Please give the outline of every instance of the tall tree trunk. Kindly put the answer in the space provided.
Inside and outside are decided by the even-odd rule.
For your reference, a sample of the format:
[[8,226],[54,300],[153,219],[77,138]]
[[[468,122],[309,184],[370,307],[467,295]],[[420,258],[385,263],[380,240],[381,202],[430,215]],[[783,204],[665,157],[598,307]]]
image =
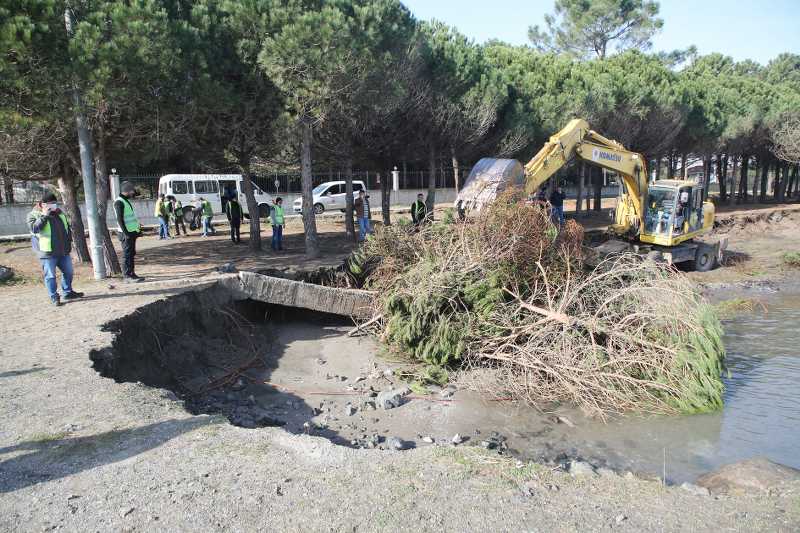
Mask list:
[[426,201],[426,209],[432,221],[433,218],[433,211],[435,203],[436,189],[437,155],[435,145],[431,142],[429,150],[429,166],[428,187]]
[[703,155],[703,166],[702,191],[702,199],[705,200],[708,198],[708,191],[710,184],[710,177],[712,165],[711,159],[711,155]]
[[455,148],[451,148],[451,156],[453,168],[454,178],[454,185],[456,194],[458,194],[460,187],[459,178],[460,180],[460,167]]
[[320,250],[315,217],[312,191],[313,187],[312,166],[312,155],[313,133],[311,121],[307,117],[301,120],[301,179],[303,203],[302,214],[305,236],[306,257],[310,259],[318,258],[320,255]]
[[686,179],[688,176],[687,162],[688,154],[684,153],[681,156],[681,175],[683,179]]
[[70,223],[72,232],[73,250],[78,261],[82,263],[91,263],[91,258],[85,234],[85,228],[79,207],[77,195],[77,188],[75,180],[75,175],[71,166],[67,164],[62,164],[58,184],[65,210]]
[[792,168],[789,186],[788,185],[789,193],[790,198],[797,196],[797,190],[800,189],[798,182],[798,173],[799,165],[793,165]]
[[[778,202],[785,202],[785,192],[789,177],[789,167],[788,163],[782,163],[779,167],[781,174],[779,180],[776,185],[776,194]],[[776,172],[776,178],[777,176],[777,170]]]
[[675,154],[671,151],[668,156],[668,179],[673,179],[675,174]]
[[579,169],[579,174],[577,180],[576,208],[576,216],[580,216],[583,210],[582,207],[584,191],[584,187],[585,175],[587,167],[586,163],[581,162]]
[[5,200],[5,203],[10,205],[15,203],[13,184],[12,178],[6,174],[3,178],[3,188]]
[[738,156],[734,155],[728,158],[732,157],[732,167],[730,175],[728,179],[730,193],[729,194],[728,201],[729,205],[733,200],[737,193],[736,186],[736,179],[739,160]]
[[655,164],[655,180],[659,180],[661,176],[661,169],[662,159],[661,155],[660,155],[656,157]]
[[356,237],[355,226],[353,217],[354,211],[353,184],[353,171],[352,173],[353,163],[351,147],[348,147],[347,155],[344,163],[346,195],[345,216],[345,220],[346,238],[356,241]]
[[97,139],[96,138],[97,146],[95,152],[95,172],[97,195],[98,224],[102,241],[103,251],[107,273],[116,274],[121,274],[121,269],[120,265],[107,224],[107,212],[108,202],[110,198],[110,189],[106,151],[105,136],[103,130],[98,130]]
[[761,162],[761,174],[759,194],[758,198],[761,203],[765,202],[768,190],[768,183],[769,171],[770,163],[768,158],[764,155]]
[[746,202],[748,198],[748,185],[749,161],[749,154],[743,154],[740,169],[740,177],[737,204]]
[[723,168],[727,165],[723,165],[723,156],[718,153],[715,158],[715,171],[717,178],[719,188],[720,202],[723,203],[727,200],[727,191],[726,174],[725,176],[726,169]]
[[257,252],[262,250],[259,206],[256,202],[250,169],[251,159],[251,155],[249,151],[243,150],[239,155],[239,164],[242,175],[242,185],[248,210],[250,226],[249,231],[249,245],[250,249]]
[[381,207],[382,219],[384,226],[389,226],[391,223],[390,211],[392,186],[391,185],[391,171],[386,171],[380,182],[381,184]]
[[598,212],[602,210],[602,199],[603,177],[602,169],[594,167],[592,167],[593,171],[594,183],[594,204],[593,211]]

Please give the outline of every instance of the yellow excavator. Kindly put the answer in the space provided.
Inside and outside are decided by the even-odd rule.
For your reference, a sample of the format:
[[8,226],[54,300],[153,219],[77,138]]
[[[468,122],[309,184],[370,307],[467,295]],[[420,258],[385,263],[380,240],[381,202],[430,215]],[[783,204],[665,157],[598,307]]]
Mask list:
[[[660,180],[650,183],[645,156],[628,150],[620,143],[609,139],[590,129],[586,120],[573,119],[547,143],[524,167],[524,186],[528,194],[534,194],[551,177],[575,157],[585,162],[614,172],[622,182],[610,233],[620,238],[597,247],[598,253],[630,250],[672,263],[689,263],[696,271],[711,270],[719,260],[726,243],[708,243],[694,240],[713,227],[715,211],[714,204],[704,199],[702,186],[697,182],[686,180]],[[469,187],[469,179],[464,183],[467,196],[459,195],[460,205],[470,205],[469,190],[478,191],[479,187]],[[489,169],[491,160],[482,160],[476,167]]]

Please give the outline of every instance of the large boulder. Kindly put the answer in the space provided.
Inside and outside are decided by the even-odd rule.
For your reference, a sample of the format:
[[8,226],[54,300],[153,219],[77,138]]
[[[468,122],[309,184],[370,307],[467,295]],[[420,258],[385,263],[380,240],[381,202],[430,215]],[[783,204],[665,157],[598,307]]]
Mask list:
[[4,266],[0,265],[0,282],[4,282],[9,280],[12,278],[14,274],[12,269]]
[[726,465],[713,472],[703,475],[697,479],[696,484],[706,488],[714,494],[731,493],[751,493],[765,491],[788,482],[800,481],[800,470],[775,463],[763,457],[759,457]]

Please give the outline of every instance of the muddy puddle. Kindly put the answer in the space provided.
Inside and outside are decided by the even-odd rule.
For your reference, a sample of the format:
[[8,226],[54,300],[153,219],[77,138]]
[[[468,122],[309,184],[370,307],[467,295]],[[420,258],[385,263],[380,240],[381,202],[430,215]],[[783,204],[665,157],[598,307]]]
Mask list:
[[119,381],[136,381],[173,391],[192,413],[217,413],[226,416],[232,424],[247,428],[281,426],[291,432],[321,436],[343,445],[367,448],[409,448],[436,445],[474,445],[495,448],[529,459],[552,463],[580,457],[598,466],[666,477],[671,482],[684,482],[726,463],[759,455],[800,469],[800,399],[797,394],[800,377],[800,345],[796,340],[796,328],[800,321],[800,291],[759,296],[769,311],[744,314],[725,322],[730,377],[726,378],[725,409],[715,414],[674,417],[627,417],[605,423],[583,417],[578,411],[567,409],[543,413],[521,404],[488,401],[472,391],[434,388],[406,392],[401,406],[382,410],[378,396],[381,391],[403,389],[407,384],[401,377],[404,364],[381,357],[381,347],[370,337],[348,336],[353,322],[342,317],[247,301],[235,301],[220,288],[212,291],[189,293],[144,307],[138,312],[107,325],[118,334],[112,347],[90,354],[99,373]]

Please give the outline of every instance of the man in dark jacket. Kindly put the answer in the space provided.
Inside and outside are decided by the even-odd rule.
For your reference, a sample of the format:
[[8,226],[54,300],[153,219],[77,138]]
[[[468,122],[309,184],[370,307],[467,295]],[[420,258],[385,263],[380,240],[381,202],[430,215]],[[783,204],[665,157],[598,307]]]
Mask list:
[[554,222],[562,226],[565,222],[565,219],[563,209],[563,204],[566,197],[565,193],[562,191],[561,187],[556,187],[550,196],[549,200],[552,207],[552,217]]
[[370,225],[370,213],[369,196],[367,196],[364,190],[360,190],[358,198],[354,201],[354,207],[359,225],[359,241],[365,241],[366,235],[372,232]]
[[[72,289],[72,282],[74,273],[70,255],[71,251],[71,230],[68,219],[64,213],[60,210],[55,195],[48,191],[30,213],[27,220],[32,236],[32,246],[40,261],[44,274],[44,281],[53,304],[57,306],[62,305],[62,300],[67,301],[79,298],[84,294]],[[57,288],[57,269],[61,271],[61,286],[63,295],[59,295]]]
[[118,226],[118,236],[121,243],[123,254],[123,273],[125,282],[134,283],[140,282],[144,279],[136,275],[134,270],[135,266],[136,240],[141,236],[141,227],[130,200],[135,196],[135,189],[132,183],[125,181],[120,185],[120,196],[115,200],[114,205],[115,213]]
[[411,213],[412,219],[414,224],[418,226],[425,222],[427,213],[426,207],[423,194],[419,193],[416,200],[411,207]]
[[229,197],[225,209],[230,226],[231,239],[233,243],[237,244],[241,242],[240,237],[240,230],[241,220],[243,216],[243,211],[241,206],[234,194]]

